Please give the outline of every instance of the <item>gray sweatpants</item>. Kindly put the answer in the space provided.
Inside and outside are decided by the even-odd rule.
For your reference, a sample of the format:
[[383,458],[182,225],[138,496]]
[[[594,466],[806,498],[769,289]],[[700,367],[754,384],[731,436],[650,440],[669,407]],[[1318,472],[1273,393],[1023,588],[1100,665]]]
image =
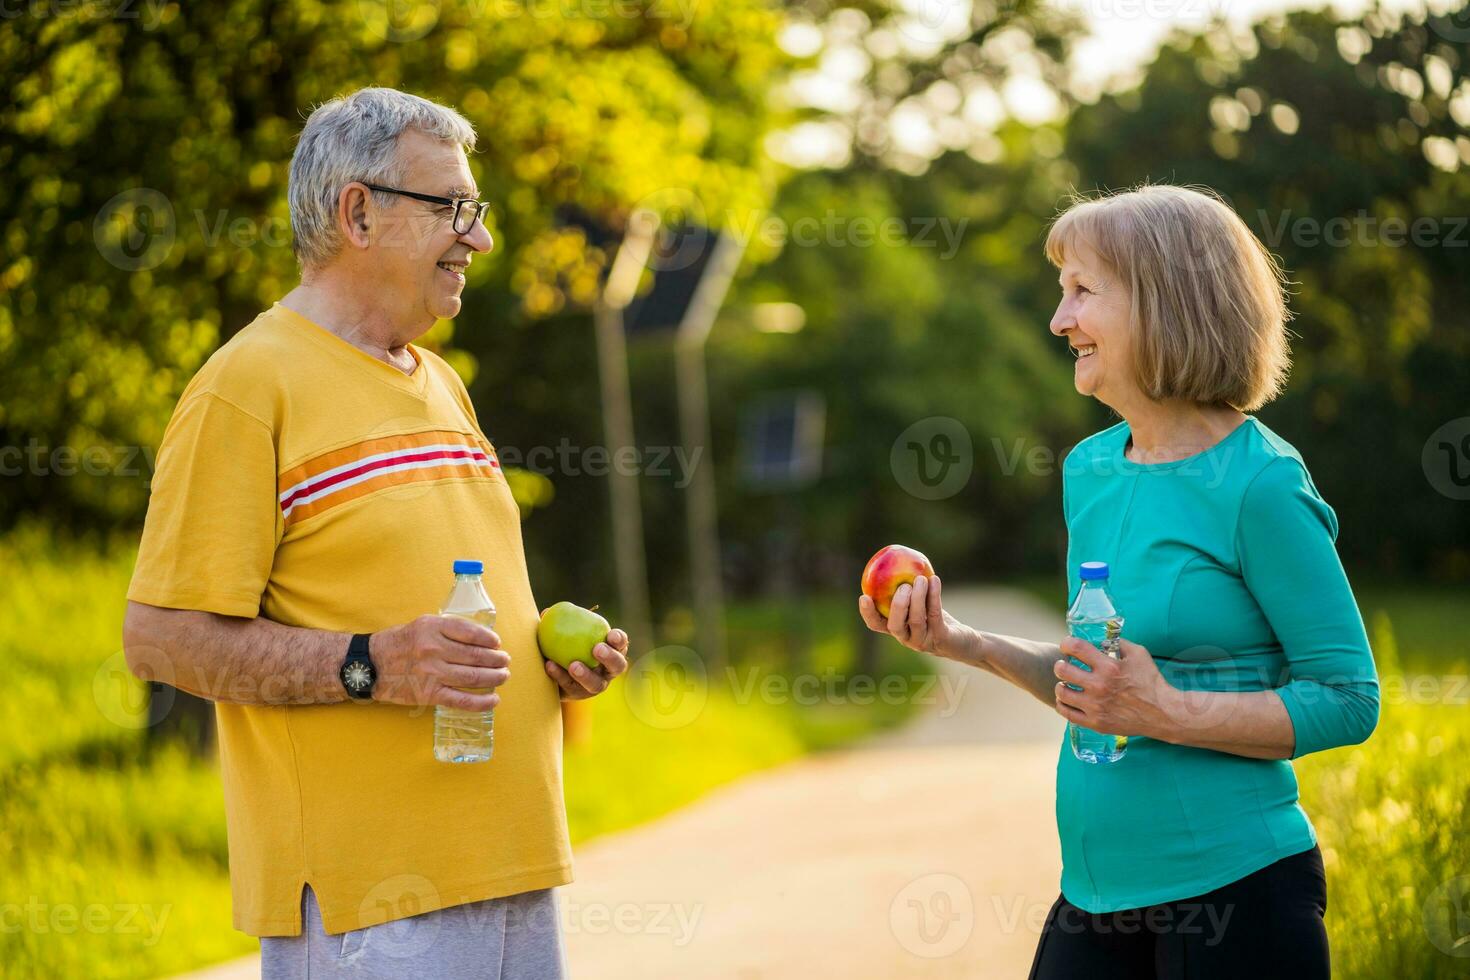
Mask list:
[[315,895],[309,887],[303,889],[302,933],[294,937],[265,937],[261,939],[262,980],[401,980],[406,977],[440,980],[565,980],[567,974],[557,898],[551,888],[450,907],[332,936],[325,934]]

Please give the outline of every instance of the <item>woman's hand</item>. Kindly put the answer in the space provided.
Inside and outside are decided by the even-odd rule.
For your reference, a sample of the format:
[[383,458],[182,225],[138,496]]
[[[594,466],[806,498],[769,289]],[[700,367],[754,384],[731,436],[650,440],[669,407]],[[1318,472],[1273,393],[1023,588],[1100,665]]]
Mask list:
[[890,634],[909,649],[951,659],[959,659],[958,654],[975,640],[974,632],[945,611],[942,606],[941,583],[938,576],[917,576],[912,585],[902,584],[895,593],[887,621],[880,615],[873,600],[864,594],[859,599],[859,611],[866,625],[875,632]]
[[[1147,736],[1167,740],[1173,726],[1173,710],[1178,692],[1163,676],[1146,648],[1126,640],[1120,640],[1119,658],[1114,659],[1080,638],[1069,637],[1060,643],[1062,653],[1076,658],[1091,667],[1090,672],[1061,659],[1055,663],[1054,674],[1062,680],[1055,686],[1055,709],[1064,719],[1102,734]],[[1083,688],[1076,692],[1068,684]]]

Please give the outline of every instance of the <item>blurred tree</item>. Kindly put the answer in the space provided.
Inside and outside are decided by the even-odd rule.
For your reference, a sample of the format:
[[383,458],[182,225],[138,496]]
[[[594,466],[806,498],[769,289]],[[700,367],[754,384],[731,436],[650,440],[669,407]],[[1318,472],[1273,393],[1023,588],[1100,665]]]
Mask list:
[[1294,370],[1285,396],[1262,412],[1264,420],[1301,447],[1318,484],[1340,515],[1344,557],[1388,575],[1470,577],[1470,514],[1463,502],[1437,491],[1420,461],[1428,438],[1443,424],[1470,414],[1470,243],[1470,50],[1463,31],[1445,18],[1413,18],[1374,10],[1353,21],[1327,13],[1298,13],[1262,21],[1242,37],[1220,32],[1176,38],[1149,69],[1141,86],[1077,111],[1068,126],[1066,151],[1082,188],[1119,188],[1143,181],[1204,184],[1219,191],[1286,266],[1293,281]]
[[[1060,483],[1056,466],[1089,410],[1070,390],[1070,369],[1033,308],[1039,288],[1051,296],[1055,281],[1038,250],[1046,222],[1073,171],[1060,159],[1062,132],[1054,122],[1028,126],[1011,115],[1060,116],[1068,103],[1065,61],[1080,18],[1042,3],[794,4],[781,43],[808,61],[777,93],[802,120],[771,138],[781,158],[816,168],[787,183],[774,212],[780,255],[745,284],[710,344],[721,508],[736,581],[747,588],[783,587],[770,570],[786,562],[783,522],[798,525],[800,579],[848,590],[871,551],[894,539],[920,546],[955,579],[1058,569]],[[758,493],[738,479],[741,406],[760,393],[813,388],[827,400],[827,455],[819,482],[792,494]],[[951,444],[973,475],[959,486],[933,491],[911,474],[912,454]],[[795,302],[805,310],[805,328],[791,337],[752,332],[751,306],[769,300]],[[932,440],[952,436],[969,439],[968,447]]]
[[[655,0],[551,9],[536,3],[221,0],[210,4],[31,5],[6,18],[0,37],[0,169],[0,411],[2,528],[28,512],[75,527],[137,521],[145,505],[148,465],[179,391],[216,346],[295,283],[284,188],[294,139],[312,105],[364,85],[396,86],[457,107],[475,123],[482,147],[470,164],[496,211],[487,221],[500,247],[471,271],[465,315],[426,336],[460,372],[490,404],[486,426],[543,440],[549,435],[520,425],[499,383],[521,376],[545,380],[540,330],[516,328],[586,304],[596,288],[602,252],[552,220],[557,205],[574,204],[616,229],[631,207],[671,186],[699,194],[711,214],[761,207],[774,192],[776,171],[759,150],[771,118],[763,93],[787,60],[774,43],[777,15],[756,0],[686,5]],[[524,507],[550,498],[547,482],[522,472],[513,484]],[[587,332],[555,342],[591,347]]]

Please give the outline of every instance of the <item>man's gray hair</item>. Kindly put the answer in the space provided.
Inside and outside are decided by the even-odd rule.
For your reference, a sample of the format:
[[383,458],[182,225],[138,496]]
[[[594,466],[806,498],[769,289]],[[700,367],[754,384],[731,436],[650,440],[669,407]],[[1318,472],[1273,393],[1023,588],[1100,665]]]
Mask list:
[[[343,241],[337,226],[338,198],[343,187],[352,180],[398,187],[404,176],[397,152],[397,139],[404,132],[413,128],[441,141],[457,143],[472,152],[476,139],[473,127],[460,113],[422,98],[390,88],[369,87],[321,104],[308,118],[291,161],[288,185],[288,201],[296,255],[303,268],[323,264],[336,255]],[[374,191],[374,198],[385,207],[393,204],[394,196]]]

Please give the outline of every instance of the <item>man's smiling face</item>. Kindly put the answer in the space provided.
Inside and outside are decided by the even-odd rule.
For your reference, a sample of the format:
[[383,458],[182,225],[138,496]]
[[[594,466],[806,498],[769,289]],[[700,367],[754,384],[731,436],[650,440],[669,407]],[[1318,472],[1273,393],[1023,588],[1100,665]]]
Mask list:
[[[474,253],[488,253],[494,245],[488,231],[480,220],[462,234],[454,230],[454,208],[396,195],[392,205],[380,212],[380,223],[373,240],[373,282],[369,285],[405,319],[449,319],[460,313],[465,274]],[[478,194],[463,148],[411,129],[398,138],[398,153],[403,175],[400,190],[449,198],[478,198]]]

